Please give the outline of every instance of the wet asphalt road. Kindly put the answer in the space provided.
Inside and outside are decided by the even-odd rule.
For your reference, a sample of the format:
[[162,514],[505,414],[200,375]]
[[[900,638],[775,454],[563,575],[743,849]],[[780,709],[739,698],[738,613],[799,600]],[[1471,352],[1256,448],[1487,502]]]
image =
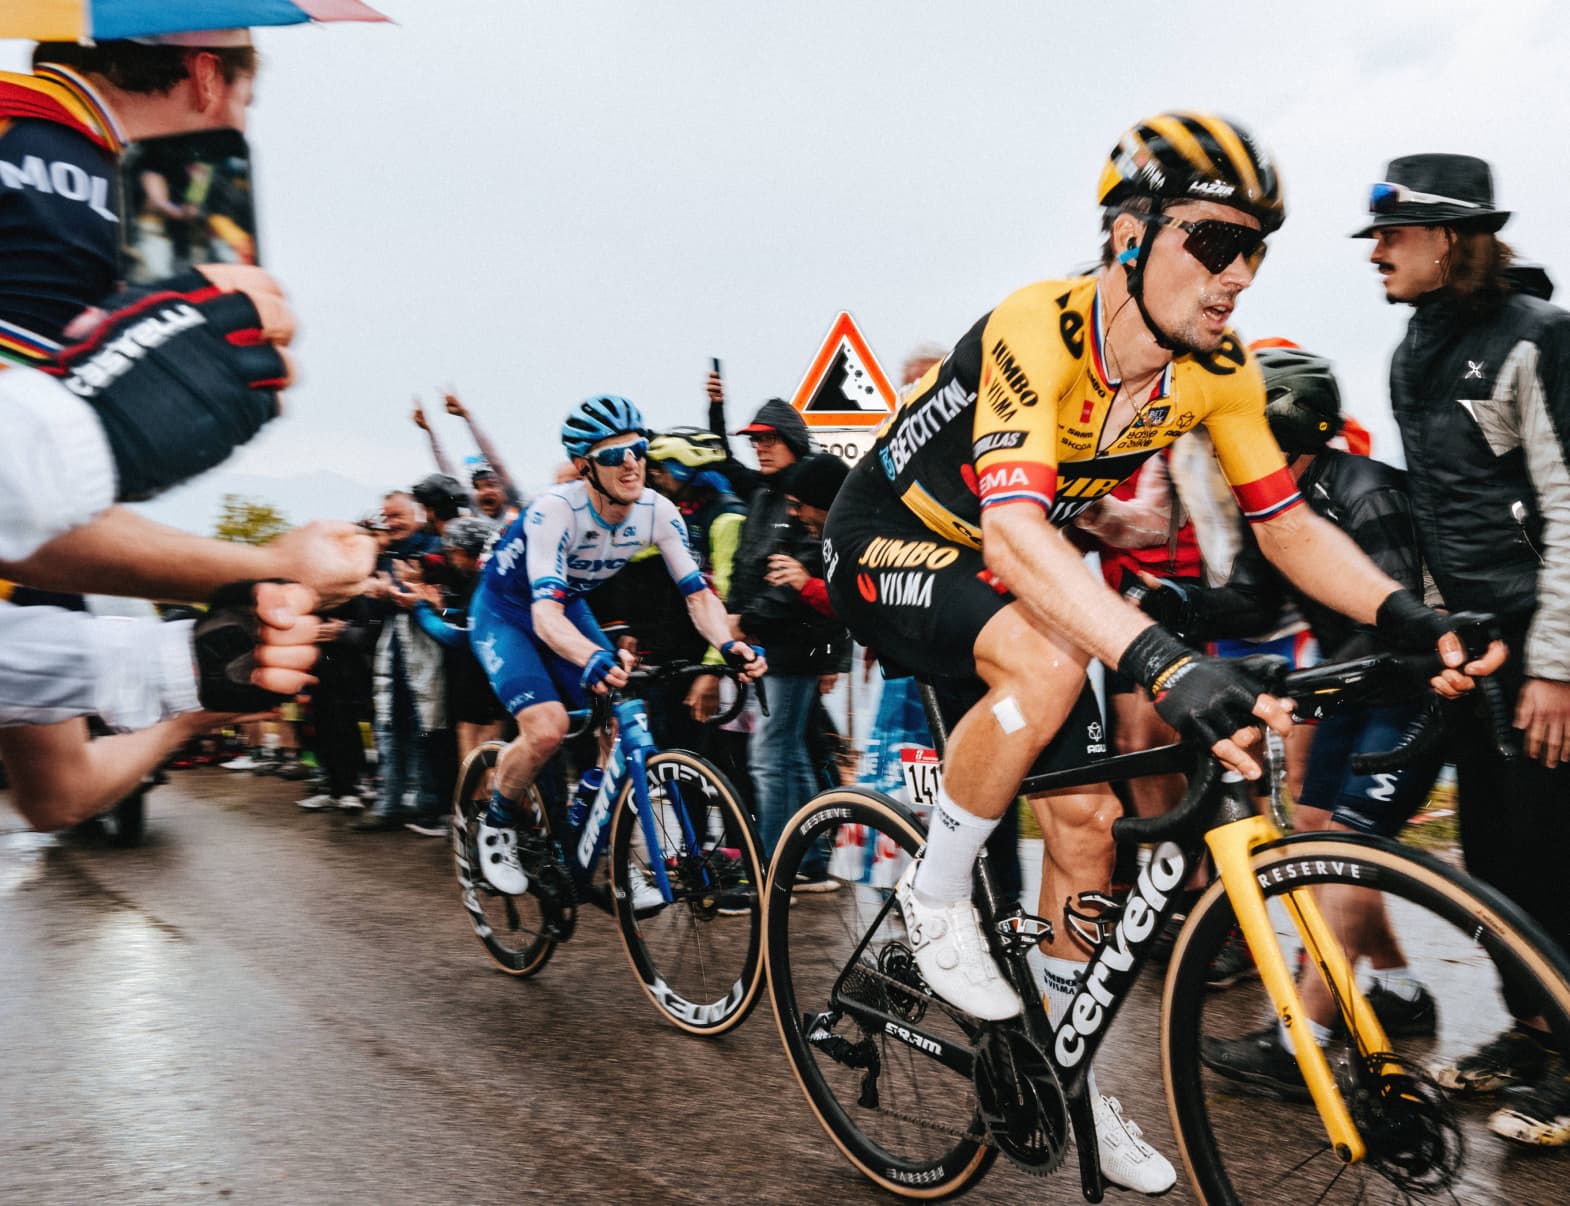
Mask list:
[[[297,784],[205,770],[179,772],[151,797],[148,841],[131,851],[29,834],[10,810],[0,811],[0,1202],[497,1203],[539,1198],[579,1202],[847,1202],[891,1200],[860,1179],[820,1132],[787,1068],[766,1001],[740,1030],[718,1041],[689,1038],[660,1021],[633,980],[609,918],[587,909],[575,936],[539,978],[520,982],[493,970],[459,906],[446,843],[405,834],[353,835],[341,814],[300,814]],[[1145,982],[1124,1012],[1098,1065],[1102,1080],[1157,1146],[1175,1160],[1156,1051],[1154,986]],[[1053,1179],[1032,1179],[999,1161],[967,1202],[1081,1202],[1072,1157]],[[1499,1199],[1543,1204],[1566,1200],[1550,1181],[1524,1180]],[[1164,1202],[1190,1201],[1183,1183]]]

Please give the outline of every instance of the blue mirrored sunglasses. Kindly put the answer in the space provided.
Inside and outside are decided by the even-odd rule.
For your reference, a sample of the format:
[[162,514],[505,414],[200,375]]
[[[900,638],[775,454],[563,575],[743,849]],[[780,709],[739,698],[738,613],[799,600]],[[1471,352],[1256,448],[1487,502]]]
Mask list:
[[630,454],[635,461],[642,461],[646,458],[650,442],[644,437],[630,443],[600,449],[587,454],[587,460],[606,468],[617,468],[624,464],[626,457]]

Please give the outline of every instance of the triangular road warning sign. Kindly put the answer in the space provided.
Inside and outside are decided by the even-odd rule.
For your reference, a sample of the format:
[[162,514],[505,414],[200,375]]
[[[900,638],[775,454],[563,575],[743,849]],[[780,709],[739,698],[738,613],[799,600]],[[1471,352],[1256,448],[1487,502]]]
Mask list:
[[840,312],[790,403],[801,414],[810,428],[842,428],[880,425],[897,407],[896,393],[848,311]]

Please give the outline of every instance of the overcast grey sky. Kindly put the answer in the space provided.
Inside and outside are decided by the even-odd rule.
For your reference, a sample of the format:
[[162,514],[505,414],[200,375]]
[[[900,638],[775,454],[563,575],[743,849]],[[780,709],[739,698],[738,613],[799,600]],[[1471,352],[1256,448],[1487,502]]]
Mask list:
[[[1408,312],[1384,304],[1363,243],[1348,239],[1388,158],[1420,150],[1469,151],[1493,162],[1500,203],[1518,212],[1504,236],[1561,280],[1570,269],[1570,227],[1561,216],[1570,170],[1570,24],[1549,0],[1249,4],[904,2],[680,3],[384,0],[397,25],[280,29],[259,34],[265,62],[251,129],[265,251],[301,313],[304,383],[288,395],[289,414],[201,488],[164,500],[159,517],[210,528],[212,497],[230,481],[267,496],[271,480],[331,469],[375,492],[429,471],[423,437],[407,420],[409,396],[453,381],[532,487],[560,456],[555,430],[567,405],[590,392],[625,392],[659,425],[703,421],[702,380],[711,354],[722,358],[737,420],[770,395],[791,393],[838,309],[850,309],[890,372],[918,340],[952,341],[1010,290],[1084,262],[1097,250],[1094,186],[1106,151],[1132,121],[1172,107],[1219,111],[1243,121],[1277,155],[1291,215],[1235,319],[1244,336],[1284,335],[1337,359],[1352,410],[1376,431],[1376,454],[1400,460],[1384,410],[1386,362]],[[280,479],[270,493],[296,521],[339,503],[334,492]],[[459,423],[444,418],[441,435],[455,454],[470,452]]]

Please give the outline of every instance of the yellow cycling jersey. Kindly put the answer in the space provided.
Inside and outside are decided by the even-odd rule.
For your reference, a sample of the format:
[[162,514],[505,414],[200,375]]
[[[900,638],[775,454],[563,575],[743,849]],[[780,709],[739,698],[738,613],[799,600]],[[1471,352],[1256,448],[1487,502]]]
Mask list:
[[1279,514],[1302,500],[1266,421],[1263,379],[1253,358],[1231,330],[1214,352],[1175,358],[1121,432],[1106,427],[1120,384],[1106,371],[1104,305],[1094,277],[1035,283],[1012,294],[973,327],[942,362],[932,368],[878,433],[873,456],[902,502],[939,536],[980,548],[980,514],[987,507],[1016,504],[1037,505],[1059,527],[1132,475],[1144,460],[1202,422],[1210,433],[1222,469],[1246,517],[1256,522]]

